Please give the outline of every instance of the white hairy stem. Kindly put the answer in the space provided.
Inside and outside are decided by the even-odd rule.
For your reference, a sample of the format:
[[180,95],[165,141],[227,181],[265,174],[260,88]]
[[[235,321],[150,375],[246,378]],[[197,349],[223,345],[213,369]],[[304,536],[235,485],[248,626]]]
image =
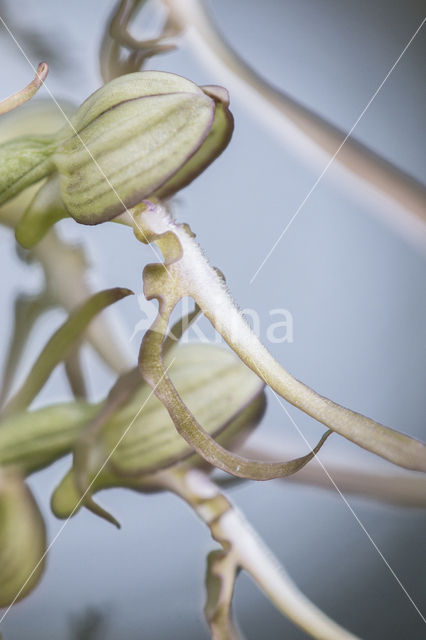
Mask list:
[[295,378],[279,364],[263,345],[242,316],[216,270],[211,267],[187,226],[176,224],[162,206],[151,206],[138,215],[137,225],[144,230],[145,234],[153,240],[168,232],[173,233],[181,245],[181,257],[170,265],[169,277],[174,280],[171,286],[179,286],[180,295],[192,297],[218,332],[246,365],[252,369],[261,379],[279,395],[289,402],[342,436],[400,466],[419,471],[426,471],[426,444],[380,424],[369,418],[343,407],[320,395]]

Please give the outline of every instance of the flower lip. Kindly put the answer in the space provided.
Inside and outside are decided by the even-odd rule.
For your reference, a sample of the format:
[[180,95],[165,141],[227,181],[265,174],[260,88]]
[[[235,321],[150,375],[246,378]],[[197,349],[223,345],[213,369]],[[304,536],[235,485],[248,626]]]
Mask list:
[[[24,185],[18,184],[17,191],[50,175],[50,179],[37,191],[16,228],[17,241],[27,248],[34,246],[54,223],[64,217],[70,216],[80,223],[91,225],[110,220],[150,197],[161,199],[168,198],[186,186],[220,155],[230,141],[233,129],[233,117],[228,108],[229,98],[226,89],[215,85],[200,87],[183,77],[165,72],[139,72],[116,78],[90,95],[60,130],[42,140],[48,143],[49,156],[46,162],[41,162],[38,156],[32,159],[38,171]],[[6,194],[5,201],[11,196]]]

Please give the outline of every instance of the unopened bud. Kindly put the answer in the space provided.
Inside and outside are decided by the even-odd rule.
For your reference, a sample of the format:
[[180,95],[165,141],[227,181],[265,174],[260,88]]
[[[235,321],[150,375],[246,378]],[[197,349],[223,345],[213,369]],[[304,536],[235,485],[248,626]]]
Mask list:
[[[129,74],[115,79],[97,91],[84,102],[71,120],[72,133],[68,124],[58,136],[59,144],[54,159],[60,175],[60,193],[68,213],[78,221],[87,224],[96,224],[114,217],[148,197],[160,194],[171,195],[198,175],[207,163],[205,157],[201,157],[195,163],[191,161],[221,119],[221,135],[216,135],[214,144],[209,141],[207,155],[210,162],[220,153],[229,140],[232,129],[232,121],[230,114],[225,122],[222,111],[227,108],[228,97],[225,91],[205,91],[190,81],[170,73],[152,71]],[[175,179],[189,161],[191,168]]]
[[1,469],[0,474],[0,608],[6,607],[23,598],[33,589],[40,579],[44,566],[44,556],[46,549],[46,535],[44,522],[38,507],[29,489],[18,472],[10,469]]
[[[198,176],[227,146],[233,132],[233,119],[228,107],[229,99],[227,91],[221,87],[211,86],[199,87],[190,81],[174,74],[155,71],[145,71],[118,77],[96,91],[83,103],[68,123],[52,138],[22,138],[19,143],[10,142],[0,148],[0,204],[47,175],[52,176],[35,198],[17,228],[17,240],[26,247],[33,246],[54,222],[68,214],[82,224],[97,224],[117,216],[148,198],[165,198],[171,196]],[[26,143],[29,149],[28,158],[24,152]],[[24,162],[31,167],[29,172]]]

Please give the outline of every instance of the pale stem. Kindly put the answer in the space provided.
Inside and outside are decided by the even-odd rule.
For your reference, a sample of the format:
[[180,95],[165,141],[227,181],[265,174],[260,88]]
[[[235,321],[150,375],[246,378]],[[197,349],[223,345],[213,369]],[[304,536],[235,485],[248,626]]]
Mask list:
[[47,76],[49,68],[47,62],[41,62],[38,66],[33,80],[24,88],[0,102],[0,116],[14,109],[31,99],[40,88],[44,82]]
[[180,290],[183,295],[192,296],[195,301],[218,332],[246,365],[252,369],[262,380],[284,399],[325,425],[355,443],[403,467],[420,471],[426,471],[426,445],[421,442],[378,423],[373,420],[339,405],[317,393],[295,378],[278,363],[259,340],[242,316],[216,270],[212,268],[186,226],[176,224],[163,207],[156,206],[142,212],[138,221],[145,226],[146,235],[155,240],[156,236],[170,232],[175,235],[181,246],[181,257],[170,266],[180,282]]
[[241,513],[230,501],[207,476],[198,470],[191,469],[187,471],[166,472],[157,476],[163,486],[183,498],[209,528],[213,537],[227,550],[231,548],[236,564],[247,572],[278,609],[298,626],[314,638],[321,640],[355,640],[356,636],[345,630],[332,620],[309,600],[298,588]]
[[231,95],[239,95],[243,105],[247,108],[279,137],[294,152],[317,169],[324,170],[331,158],[338,151],[334,161],[342,170],[330,173],[338,185],[344,184],[351,187],[351,195],[368,204],[371,211],[377,214],[413,242],[423,248],[426,246],[426,189],[422,184],[362,144],[354,140],[342,131],[305,107],[285,93],[276,89],[268,83],[241,58],[224,39],[212,21],[201,0],[162,0],[169,10],[171,17],[182,29],[186,29],[187,36],[197,55],[216,72],[222,83],[226,84],[231,91]]

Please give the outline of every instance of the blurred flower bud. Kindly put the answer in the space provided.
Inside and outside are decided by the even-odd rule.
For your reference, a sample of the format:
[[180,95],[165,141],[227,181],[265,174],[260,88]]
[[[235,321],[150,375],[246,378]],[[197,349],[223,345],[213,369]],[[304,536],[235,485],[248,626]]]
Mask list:
[[25,596],[33,589],[40,579],[44,566],[44,556],[46,549],[46,535],[44,521],[32,494],[22,478],[15,470],[9,469],[0,469],[0,608],[7,607]]

